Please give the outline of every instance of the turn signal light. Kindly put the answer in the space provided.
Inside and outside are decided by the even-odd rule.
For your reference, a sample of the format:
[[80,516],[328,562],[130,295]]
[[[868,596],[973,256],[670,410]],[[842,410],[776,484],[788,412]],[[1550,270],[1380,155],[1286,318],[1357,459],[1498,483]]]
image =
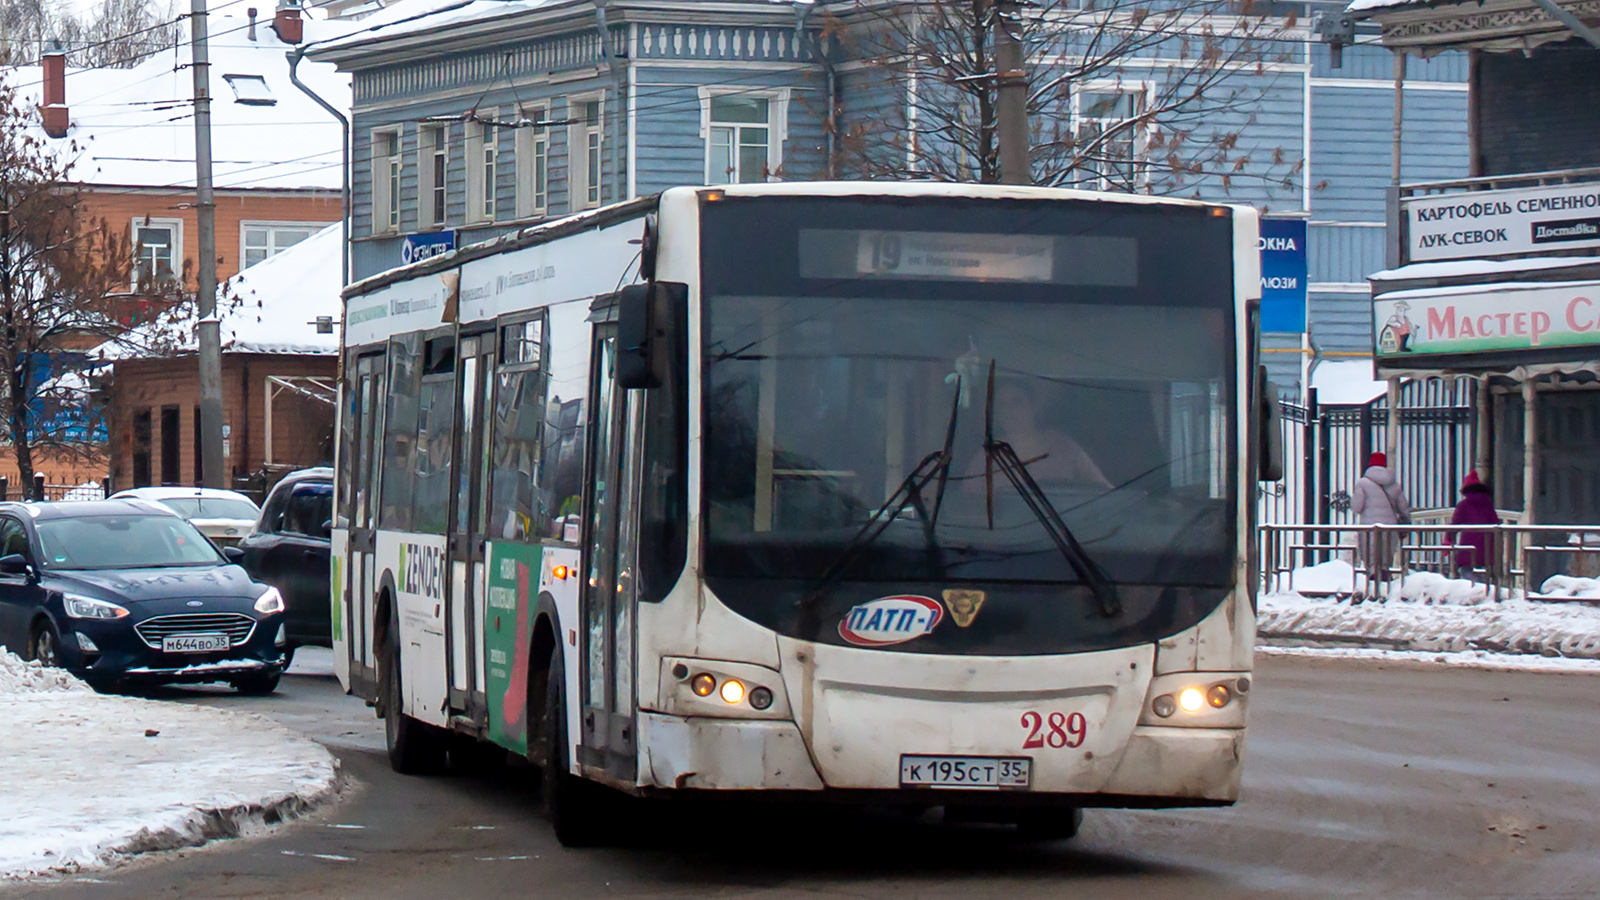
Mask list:
[[715,677],[708,673],[701,673],[694,676],[691,682],[691,689],[697,695],[703,697],[708,697],[713,693],[716,687],[716,681]]
[[564,565],[557,565],[552,568],[551,573],[552,577],[558,580],[564,580],[568,577],[569,573],[568,567]]
[[1206,697],[1208,703],[1214,708],[1220,709],[1224,707],[1231,701],[1232,697],[1230,692],[1227,686],[1223,684],[1213,685],[1207,692]]

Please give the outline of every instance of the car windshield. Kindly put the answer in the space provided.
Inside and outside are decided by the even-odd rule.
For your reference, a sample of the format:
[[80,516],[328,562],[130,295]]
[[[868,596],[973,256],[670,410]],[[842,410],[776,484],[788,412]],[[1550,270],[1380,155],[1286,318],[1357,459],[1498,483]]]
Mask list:
[[154,515],[119,515],[115,516],[91,516],[40,520],[36,525],[45,567],[53,569],[84,570],[214,565],[224,562],[213,545],[188,522],[174,517]]
[[255,520],[260,512],[255,505],[247,500],[239,498],[195,497],[165,498],[156,502],[189,519],[222,519]]

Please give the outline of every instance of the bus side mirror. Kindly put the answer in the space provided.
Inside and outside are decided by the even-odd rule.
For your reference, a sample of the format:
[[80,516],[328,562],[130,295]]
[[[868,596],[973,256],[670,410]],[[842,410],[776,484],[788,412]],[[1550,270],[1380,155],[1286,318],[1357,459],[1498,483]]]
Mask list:
[[1277,387],[1267,378],[1266,366],[1259,366],[1256,377],[1259,430],[1258,437],[1259,481],[1282,481],[1284,475],[1284,456],[1282,426],[1282,416]]
[[674,320],[673,309],[687,302],[687,285],[673,282],[653,282],[645,285],[631,285],[623,288],[617,295],[617,350],[616,381],[622,389],[646,389],[658,387],[664,382],[670,354],[664,348],[670,348],[667,325]]

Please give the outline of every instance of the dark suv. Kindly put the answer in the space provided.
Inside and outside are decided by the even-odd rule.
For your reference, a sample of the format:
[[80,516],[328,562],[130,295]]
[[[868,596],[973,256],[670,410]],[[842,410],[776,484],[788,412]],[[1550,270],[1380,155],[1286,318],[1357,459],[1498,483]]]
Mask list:
[[333,505],[333,469],[324,467],[296,471],[284,477],[270,492],[254,529],[237,544],[244,555],[242,565],[253,578],[279,589],[287,606],[285,626],[290,647],[302,645],[331,646],[330,575],[330,540]]

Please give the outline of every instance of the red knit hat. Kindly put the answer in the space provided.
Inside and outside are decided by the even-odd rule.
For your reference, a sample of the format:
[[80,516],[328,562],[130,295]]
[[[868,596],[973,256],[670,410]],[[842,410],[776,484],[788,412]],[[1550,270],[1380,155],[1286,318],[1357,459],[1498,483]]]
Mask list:
[[1368,467],[1376,466],[1381,467],[1387,467],[1387,458],[1385,453],[1381,452],[1373,452],[1368,459]]
[[1463,491],[1473,487],[1481,486],[1481,482],[1476,470],[1469,470],[1463,481],[1461,489]]

